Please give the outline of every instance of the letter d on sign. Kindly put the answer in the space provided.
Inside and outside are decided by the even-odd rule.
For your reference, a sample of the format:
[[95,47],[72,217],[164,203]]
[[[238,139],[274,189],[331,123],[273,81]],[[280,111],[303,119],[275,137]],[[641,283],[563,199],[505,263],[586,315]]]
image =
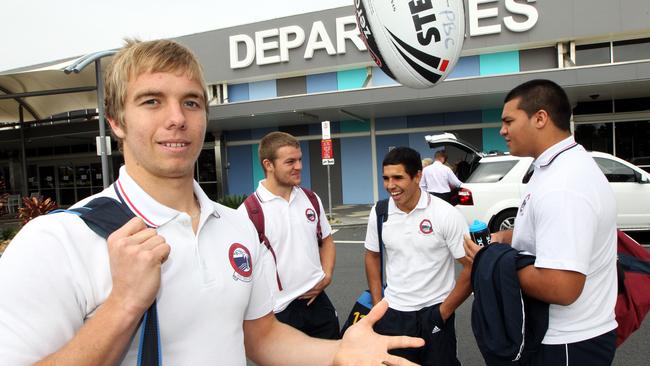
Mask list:
[[[238,35],[234,35],[229,37],[230,57],[230,65],[231,69],[235,69],[248,67],[253,63],[255,56],[255,49],[254,42],[252,38],[244,34],[240,34]],[[245,52],[243,60],[239,58],[239,43],[244,43],[244,48]]]

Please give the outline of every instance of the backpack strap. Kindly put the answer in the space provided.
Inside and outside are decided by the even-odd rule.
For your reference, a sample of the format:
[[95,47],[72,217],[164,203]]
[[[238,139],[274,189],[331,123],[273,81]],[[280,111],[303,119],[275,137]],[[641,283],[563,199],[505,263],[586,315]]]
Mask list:
[[276,278],[279,290],[282,291],[283,289],[277,268],[277,257],[268,239],[265,234],[264,214],[258,197],[256,191],[245,199],[244,204],[249,218],[255,227],[260,243],[264,244],[271,253],[276,265]]
[[388,199],[384,199],[377,202],[375,208],[377,227],[378,239],[379,243],[380,259],[380,270],[381,274],[382,286],[384,282],[384,257],[383,259],[384,244],[382,236],[383,223],[387,220],[388,214]]
[[317,198],[316,194],[312,191],[304,187],[300,187],[306,195],[311,203],[316,213],[317,217],[317,226],[316,233],[318,246],[321,247],[323,242],[322,237],[322,232],[320,218],[320,205]]
[[[124,204],[116,200],[109,197],[100,197],[92,200],[84,206],[66,210],[55,210],[48,214],[63,212],[79,216],[93,232],[105,239],[135,216],[135,214]],[[156,299],[142,317],[143,326],[140,336],[140,340],[137,366],[158,366],[162,365],[161,345],[157,314]],[[121,198],[118,191],[118,197]]]

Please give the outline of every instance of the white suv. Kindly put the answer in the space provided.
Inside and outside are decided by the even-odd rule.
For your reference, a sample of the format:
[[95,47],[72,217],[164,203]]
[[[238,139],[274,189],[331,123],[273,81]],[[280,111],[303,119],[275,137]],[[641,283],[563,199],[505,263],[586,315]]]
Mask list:
[[[467,154],[466,159],[458,164],[460,171],[464,169],[466,178],[458,194],[458,208],[470,224],[475,218],[486,222],[491,232],[513,228],[521,197],[527,183],[532,175],[532,158],[528,157],[522,158],[503,153],[485,154],[450,133],[424,137],[432,149],[447,146],[454,146]],[[617,200],[617,224],[620,229],[629,230],[650,230],[650,174],[626,161],[609,154],[600,152],[590,152],[612,186]]]

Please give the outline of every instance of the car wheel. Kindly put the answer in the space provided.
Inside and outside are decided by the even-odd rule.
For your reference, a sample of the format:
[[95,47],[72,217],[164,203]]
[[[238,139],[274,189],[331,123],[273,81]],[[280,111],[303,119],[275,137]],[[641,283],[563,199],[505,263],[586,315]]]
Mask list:
[[510,230],[514,229],[515,220],[517,213],[517,209],[510,209],[503,211],[496,216],[492,221],[490,229],[491,232],[494,232],[506,230]]

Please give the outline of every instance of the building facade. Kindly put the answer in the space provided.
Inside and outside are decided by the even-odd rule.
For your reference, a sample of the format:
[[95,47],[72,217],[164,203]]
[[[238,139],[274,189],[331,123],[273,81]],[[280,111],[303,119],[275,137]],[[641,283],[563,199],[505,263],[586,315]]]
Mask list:
[[[263,176],[257,152],[259,139],[270,131],[281,130],[292,134],[300,140],[303,153],[303,184],[327,199],[329,170],[321,162],[321,122],[330,120],[335,164],[329,167],[332,204],[371,203],[386,196],[381,181],[381,159],[392,146],[411,146],[425,157],[433,155],[423,136],[450,131],[485,151],[508,149],[499,134],[501,105],[507,91],[530,78],[551,78],[566,89],[574,106],[575,138],[587,148],[610,153],[649,169],[650,161],[650,3],[645,0],[623,0],[615,2],[600,0],[465,0],[466,35],[461,58],[448,78],[434,88],[418,90],[400,86],[373,64],[356,28],[354,5],[185,36],[176,39],[194,50],[202,63],[209,88],[210,114],[205,145],[197,166],[197,179],[213,198],[229,194],[250,194]],[[52,195],[64,206],[101,188],[101,174],[97,174],[99,161],[94,148],[95,123],[62,123],[32,127],[22,133],[35,145],[27,144],[27,179],[22,179],[15,131],[0,131],[0,141],[13,142],[0,147],[0,167],[10,189]],[[118,153],[112,159],[114,172],[121,161]],[[452,151],[450,161],[461,158]]]

